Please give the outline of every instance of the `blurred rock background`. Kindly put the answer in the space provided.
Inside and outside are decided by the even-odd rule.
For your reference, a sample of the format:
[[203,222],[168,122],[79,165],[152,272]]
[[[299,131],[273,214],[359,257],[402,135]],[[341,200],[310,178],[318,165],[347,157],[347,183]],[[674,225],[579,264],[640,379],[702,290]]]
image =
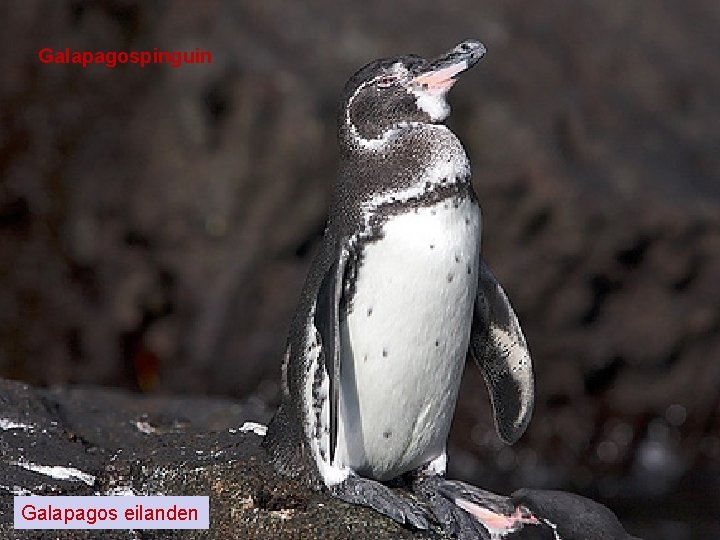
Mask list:
[[[276,404],[280,359],[290,316],[322,229],[336,162],[335,109],[344,80],[372,58],[412,52],[431,57],[470,36],[484,41],[489,55],[451,93],[451,125],[468,149],[485,218],[484,254],[514,301],[534,355],[537,383],[536,413],[526,436],[514,447],[504,447],[494,435],[487,397],[478,370],[468,364],[450,446],[452,474],[505,493],[523,486],[563,488],[594,497],[616,510],[630,532],[653,540],[720,538],[720,33],[720,4],[711,0],[488,2],[465,0],[343,3],[326,0],[299,2],[14,1],[0,3],[0,375],[41,385],[102,384],[157,394],[208,394],[258,398]],[[43,47],[79,50],[210,50],[214,58],[210,65],[88,67],[40,64],[36,53]]]

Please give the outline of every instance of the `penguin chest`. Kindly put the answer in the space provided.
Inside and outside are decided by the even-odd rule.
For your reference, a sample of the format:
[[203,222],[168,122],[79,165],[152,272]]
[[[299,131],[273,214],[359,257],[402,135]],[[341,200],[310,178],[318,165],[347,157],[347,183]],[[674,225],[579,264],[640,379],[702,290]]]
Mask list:
[[441,455],[445,448],[467,351],[479,270],[481,220],[479,207],[473,199],[445,199],[433,206],[414,209],[388,218],[383,227],[381,238],[364,246],[349,311],[341,325],[341,375],[338,456],[342,463],[361,474],[384,481],[413,469]]

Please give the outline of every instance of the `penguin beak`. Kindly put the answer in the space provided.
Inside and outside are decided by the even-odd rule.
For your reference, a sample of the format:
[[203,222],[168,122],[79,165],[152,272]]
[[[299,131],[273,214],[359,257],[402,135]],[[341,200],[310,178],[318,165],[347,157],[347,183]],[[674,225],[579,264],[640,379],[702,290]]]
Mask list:
[[484,56],[486,49],[484,45],[478,41],[468,40],[459,44],[448,52],[433,60],[424,68],[420,74],[413,78],[411,82],[424,90],[428,90],[434,93],[445,94],[454,84],[458,75],[473,66]]
[[470,514],[483,524],[488,531],[499,535],[503,537],[522,528],[526,524],[539,525],[540,523],[537,517],[523,507],[517,507],[513,514],[508,515],[494,511],[462,498],[458,498],[454,500],[456,505]]

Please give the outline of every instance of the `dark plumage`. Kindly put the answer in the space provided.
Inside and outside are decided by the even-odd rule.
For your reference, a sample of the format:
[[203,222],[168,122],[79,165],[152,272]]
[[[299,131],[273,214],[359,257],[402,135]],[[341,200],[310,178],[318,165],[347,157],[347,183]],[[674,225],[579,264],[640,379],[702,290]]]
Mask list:
[[513,494],[511,500],[517,506],[524,506],[537,516],[542,516],[546,523],[554,526],[562,540],[635,540],[624,529],[615,515],[606,507],[592,500],[573,494],[561,491],[545,490],[521,489]]

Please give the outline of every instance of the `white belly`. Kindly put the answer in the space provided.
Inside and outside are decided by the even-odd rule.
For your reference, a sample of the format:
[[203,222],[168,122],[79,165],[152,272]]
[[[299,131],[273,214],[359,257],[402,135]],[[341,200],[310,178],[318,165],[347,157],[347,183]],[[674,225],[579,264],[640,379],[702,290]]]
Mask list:
[[479,268],[481,219],[479,207],[474,201],[464,200],[455,208],[452,201],[445,201],[431,207],[392,217],[383,227],[384,238],[365,246],[351,311],[341,327],[341,377],[339,431],[337,453],[338,462],[366,476],[385,481],[413,469],[439,456],[445,449],[467,351]]

